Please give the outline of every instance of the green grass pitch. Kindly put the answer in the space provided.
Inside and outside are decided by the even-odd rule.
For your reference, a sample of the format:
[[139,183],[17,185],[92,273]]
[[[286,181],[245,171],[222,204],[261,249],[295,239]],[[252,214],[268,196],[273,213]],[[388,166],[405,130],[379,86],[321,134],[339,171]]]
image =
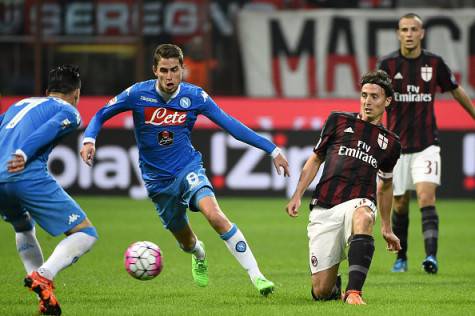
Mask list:
[[[409,245],[409,272],[402,274],[389,273],[395,255],[386,252],[384,243],[379,232],[379,220],[375,227],[376,252],[364,289],[365,306],[347,306],[339,302],[315,303],[310,298],[310,278],[307,263],[307,244],[306,229],[308,210],[305,199],[299,218],[291,219],[284,211],[286,199],[242,198],[238,199],[224,198],[219,199],[222,208],[229,218],[238,225],[245,235],[264,274],[276,283],[276,292],[268,298],[261,297],[251,284],[245,272],[229,253],[222,241],[199,213],[189,213],[192,226],[199,237],[206,244],[209,263],[210,285],[206,288],[198,288],[192,281],[190,256],[181,251],[170,233],[163,229],[150,201],[136,201],[125,198],[103,198],[79,197],[78,201],[98,229],[100,239],[93,249],[75,264],[61,272],[55,280],[57,298],[62,303],[63,315],[325,315],[475,315],[475,201],[461,201],[451,200],[439,201],[437,205],[440,217],[439,274],[429,275],[423,272],[420,265],[424,257],[420,213],[415,204],[411,205]],[[0,267],[0,315],[36,315],[37,303],[35,296],[23,287],[24,270],[15,249],[13,229],[3,221],[0,225]],[[123,254],[128,244],[139,240],[151,240],[161,247],[164,257],[164,269],[159,277],[149,281],[138,281],[128,275],[123,266]],[[61,238],[52,238],[37,228],[44,253],[47,257]],[[347,260],[341,264],[344,285],[347,281]]]

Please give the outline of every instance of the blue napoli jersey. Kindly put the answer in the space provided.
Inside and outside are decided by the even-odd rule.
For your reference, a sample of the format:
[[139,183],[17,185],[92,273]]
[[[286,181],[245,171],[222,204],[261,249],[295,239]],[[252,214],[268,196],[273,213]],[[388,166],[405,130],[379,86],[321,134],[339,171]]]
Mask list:
[[[48,174],[47,167],[47,162],[49,155],[59,139],[63,136],[73,131],[80,125],[81,119],[79,113],[72,105],[61,99],[53,97],[40,97],[38,98],[30,98],[24,99],[12,105],[4,115],[0,116],[0,147],[2,150],[0,153],[0,182],[8,182],[41,177]],[[27,160],[25,169],[19,172],[11,173],[7,172],[7,162],[12,159],[13,154],[18,150],[22,151],[26,156]]]
[[166,103],[156,90],[156,79],[146,81],[136,83],[109,101],[109,103],[96,113],[85,132],[85,140],[95,140],[104,122],[115,115],[125,111],[132,111],[133,115],[135,136],[139,151],[139,163],[144,181],[167,180],[173,178],[186,166],[191,164],[202,165],[202,156],[193,146],[191,140],[191,132],[199,114],[204,115],[234,137],[239,140],[270,153],[277,147],[270,141],[256,133],[222,110],[203,89],[188,83],[182,82],[177,90]]

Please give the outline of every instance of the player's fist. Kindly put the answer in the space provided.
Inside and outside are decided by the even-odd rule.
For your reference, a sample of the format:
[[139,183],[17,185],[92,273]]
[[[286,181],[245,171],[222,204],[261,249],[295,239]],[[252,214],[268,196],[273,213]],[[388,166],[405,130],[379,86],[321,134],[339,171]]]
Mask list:
[[286,207],[286,210],[289,216],[293,217],[297,217],[298,216],[299,208],[301,204],[301,200],[297,198],[292,198],[289,202]]
[[80,151],[80,152],[81,157],[85,163],[90,166],[92,166],[95,154],[95,145],[92,143],[91,143],[87,142],[89,143],[84,143]]

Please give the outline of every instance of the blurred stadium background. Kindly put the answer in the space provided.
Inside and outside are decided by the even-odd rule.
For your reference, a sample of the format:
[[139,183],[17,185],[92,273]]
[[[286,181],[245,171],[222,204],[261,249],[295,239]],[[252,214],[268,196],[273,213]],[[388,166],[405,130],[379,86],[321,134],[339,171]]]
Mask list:
[[[424,18],[426,30],[425,47],[443,56],[471,97],[475,97],[475,1],[373,0],[258,0],[158,1],[106,0],[84,1],[41,0],[9,1],[0,1],[0,113],[21,97],[44,94],[48,69],[58,64],[71,63],[79,65],[83,79],[82,98],[79,107],[85,126],[94,113],[112,97],[135,82],[152,78],[151,64],[153,50],[159,43],[172,42],[184,48],[187,72],[186,80],[204,87],[224,109],[251,127],[265,133],[286,151],[294,175],[293,179],[283,180],[273,173],[270,162],[259,150],[252,150],[228,137],[206,119],[200,118],[194,132],[194,143],[203,152],[209,175],[219,195],[285,196],[294,190],[299,170],[314,145],[327,114],[333,110],[357,111],[358,79],[364,71],[374,68],[377,58],[397,48],[398,44],[394,31],[399,16],[410,11],[416,12]],[[53,152],[50,167],[61,184],[72,194],[111,195],[128,195],[135,198],[145,198],[146,194],[141,185],[136,161],[137,151],[132,134],[130,113],[112,119],[99,139],[97,161],[92,171],[80,162],[77,154],[81,133],[71,136]],[[475,194],[475,125],[468,115],[449,97],[439,95],[436,105],[436,114],[441,133],[443,167],[442,183],[438,196],[473,198]]]

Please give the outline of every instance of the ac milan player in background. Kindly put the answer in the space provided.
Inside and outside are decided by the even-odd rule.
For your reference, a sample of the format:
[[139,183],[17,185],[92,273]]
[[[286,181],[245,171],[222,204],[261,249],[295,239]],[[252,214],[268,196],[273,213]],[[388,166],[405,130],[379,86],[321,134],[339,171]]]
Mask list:
[[309,262],[312,275],[312,295],[315,300],[324,300],[341,299],[341,279],[338,275],[339,263],[345,259],[345,248],[348,243],[349,279],[344,296],[344,302],[356,305],[365,304],[362,298],[362,288],[372,260],[374,249],[373,230],[376,214],[376,199],[381,216],[381,233],[387,244],[387,249],[393,251],[401,249],[399,241],[392,231],[390,221],[392,198],[392,170],[399,157],[401,147],[397,136],[383,127],[381,121],[384,111],[391,101],[393,93],[390,77],[382,70],[366,73],[361,80],[360,113],[333,112],[328,118],[313,153],[304,165],[296,190],[286,208],[288,214],[292,217],[297,216],[302,196],[316,175],[321,165],[325,162],[322,176],[314,192],[310,207],[308,230],[309,244]]
[[424,36],[423,20],[416,14],[409,13],[400,18],[397,32],[400,43],[400,49],[381,59],[378,67],[388,73],[392,79],[393,88],[395,93],[393,100],[387,111],[388,115],[387,128],[399,135],[402,147],[402,154],[394,169],[394,210],[392,216],[392,223],[394,232],[400,239],[402,248],[398,253],[396,261],[392,269],[393,272],[407,272],[407,243],[409,220],[408,214],[409,210],[410,191],[415,189],[422,217],[422,229],[424,240],[426,256],[422,263],[423,269],[428,273],[438,273],[437,252],[439,221],[435,206],[436,198],[436,187],[440,185],[441,165],[440,151],[438,135],[434,112],[434,103],[437,87],[441,88],[442,92],[449,91],[462,107],[475,119],[475,111],[469,98],[463,88],[459,86],[451,71],[441,57],[421,48],[421,42]]
[[202,154],[195,150],[191,142],[191,131],[199,113],[206,116],[237,139],[262,150],[272,156],[275,168],[280,175],[282,167],[285,176],[289,175],[288,162],[276,146],[221,110],[208,94],[201,88],[182,81],[184,71],[183,52],[178,46],[169,44],[158,45],[154,54],[153,71],[157,79],[136,83],[114,98],[96,114],[85,131],[81,156],[88,165],[92,165],[95,152],[95,140],[104,122],[120,112],[132,111],[139,154],[139,163],[147,191],[154,204],[164,227],[172,233],[184,251],[192,254],[192,275],[196,284],[203,287],[208,285],[208,266],[204,245],[191,229],[186,212],[187,207],[193,211],[200,211],[223,240],[234,257],[248,273],[253,284],[262,295],[267,295],[273,292],[275,285],[262,274],[247,242],[239,228],[229,220],[221,210],[215,197],[213,188],[205,173],[202,163]]

